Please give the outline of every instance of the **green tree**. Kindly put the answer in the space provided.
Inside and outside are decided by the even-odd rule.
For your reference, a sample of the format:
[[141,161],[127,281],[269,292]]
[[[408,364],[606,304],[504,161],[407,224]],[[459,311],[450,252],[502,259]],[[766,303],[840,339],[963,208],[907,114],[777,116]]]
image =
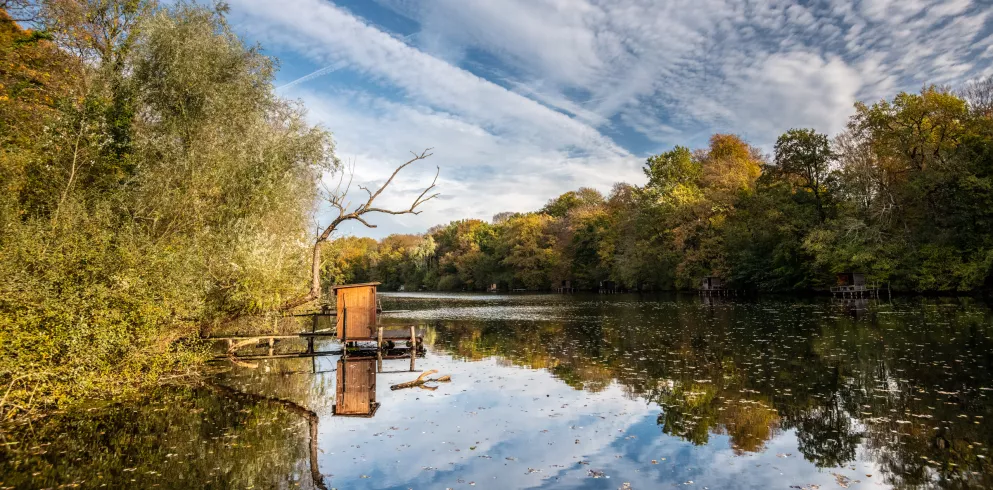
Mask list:
[[834,157],[827,136],[810,129],[791,129],[779,137],[775,146],[775,158],[776,170],[788,179],[793,180],[803,189],[811,193],[820,222],[824,222],[826,218],[825,209],[825,187],[829,185],[831,161]]

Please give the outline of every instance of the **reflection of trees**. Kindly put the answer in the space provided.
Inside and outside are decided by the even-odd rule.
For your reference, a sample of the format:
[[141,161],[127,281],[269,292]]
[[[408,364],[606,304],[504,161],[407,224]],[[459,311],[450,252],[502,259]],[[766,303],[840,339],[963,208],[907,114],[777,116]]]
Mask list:
[[854,460],[858,445],[861,441],[861,434],[854,429],[852,419],[848,413],[840,410],[835,406],[814,406],[807,410],[799,411],[796,418],[790,419],[790,427],[796,429],[799,449],[806,459],[822,467],[837,467]]
[[546,369],[576,389],[598,391],[616,381],[630,396],[644,397],[664,407],[657,420],[662,432],[698,444],[707,443],[710,434],[726,434],[736,452],[760,451],[779,430],[795,430],[802,455],[820,467],[838,467],[855,460],[859,447],[881,467],[887,482],[898,488],[920,488],[936,484],[952,487],[993,487],[990,453],[985,450],[993,440],[988,420],[975,418],[993,413],[990,392],[979,389],[993,387],[993,324],[989,310],[964,307],[947,308],[925,302],[919,305],[874,305],[874,309],[856,317],[820,303],[782,305],[774,303],[726,305],[663,304],[646,315],[644,304],[634,307],[596,305],[597,312],[575,320],[548,322],[477,321],[439,322],[435,345],[472,360],[496,355],[518,365]]
[[54,414],[39,423],[3,428],[3,442],[17,442],[11,445],[0,445],[0,470],[4,485],[16,488],[36,488],[78,485],[88,488],[104,485],[109,488],[266,488],[313,487],[309,461],[307,422],[280,405],[242,396],[227,396],[206,388],[162,388],[139,399],[95,409]]

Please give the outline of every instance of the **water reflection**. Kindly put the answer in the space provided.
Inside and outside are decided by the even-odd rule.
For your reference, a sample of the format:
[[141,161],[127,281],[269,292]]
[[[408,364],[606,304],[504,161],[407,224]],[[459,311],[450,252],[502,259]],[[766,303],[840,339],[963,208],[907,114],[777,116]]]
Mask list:
[[208,386],[193,388],[161,388],[136,400],[51,415],[45,420],[3,427],[0,450],[0,488],[250,488],[315,488],[311,462],[308,418],[278,403],[219,391]]
[[373,417],[380,404],[376,402],[376,376],[377,360],[371,357],[359,358],[349,358],[341,357],[337,363],[336,404],[332,409],[335,416],[354,416]]
[[[256,367],[228,366],[214,380],[249,397],[230,397],[213,388],[184,389],[78,414],[61,414],[28,432],[5,435],[2,459],[3,486],[26,488],[83,480],[185,487],[308,487],[316,480],[334,488],[587,488],[658,488],[676,485],[703,488],[992,488],[993,476],[989,451],[993,388],[993,316],[987,306],[963,301],[873,301],[855,304],[819,299],[737,299],[700,297],[411,295],[386,298],[392,309],[414,310],[396,324],[425,323],[427,352],[416,366],[453,377],[433,391],[388,389],[416,377],[405,358],[366,356],[258,359]],[[104,453],[98,463],[31,452],[56,450],[65,454]],[[296,414],[272,400],[289,401],[314,414],[313,419]],[[192,454],[202,460],[173,460],[168,454]]]

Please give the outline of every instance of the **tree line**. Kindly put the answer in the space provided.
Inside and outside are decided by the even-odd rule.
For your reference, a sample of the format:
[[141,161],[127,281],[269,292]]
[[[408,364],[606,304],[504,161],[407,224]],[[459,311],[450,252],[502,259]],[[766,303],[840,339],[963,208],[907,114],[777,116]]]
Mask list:
[[465,219],[438,226],[421,235],[392,235],[381,240],[347,237],[328,244],[321,272],[325,284],[377,280],[390,289],[425,290],[552,289],[567,281],[577,289],[596,289],[606,280],[625,290],[693,289],[705,275],[721,277],[731,287],[761,291],[820,290],[835,285],[837,272],[862,272],[870,281],[913,292],[959,292],[989,289],[993,284],[993,78],[970,83],[960,91],[936,85],[869,104],[858,102],[843,132],[832,137],[810,129],[791,129],[779,137],[770,156],[733,134],[715,134],[704,149],[679,146],[645,160],[645,185],[616,184],[607,196],[587,187],[564,193],[534,212],[497,214],[491,221]]

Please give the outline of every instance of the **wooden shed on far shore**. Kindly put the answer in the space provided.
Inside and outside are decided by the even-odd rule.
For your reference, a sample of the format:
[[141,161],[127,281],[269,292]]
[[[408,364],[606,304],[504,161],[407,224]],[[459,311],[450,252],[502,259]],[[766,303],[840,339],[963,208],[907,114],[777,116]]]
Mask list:
[[336,297],[337,338],[342,341],[369,340],[376,340],[378,304],[377,299],[377,287],[379,282],[364,283],[334,286],[331,288]]
[[701,291],[717,291],[725,289],[722,278],[715,276],[704,276],[701,281]]
[[838,273],[836,276],[837,282],[836,286],[865,286],[866,284],[865,276],[863,273],[849,272],[844,273]]

